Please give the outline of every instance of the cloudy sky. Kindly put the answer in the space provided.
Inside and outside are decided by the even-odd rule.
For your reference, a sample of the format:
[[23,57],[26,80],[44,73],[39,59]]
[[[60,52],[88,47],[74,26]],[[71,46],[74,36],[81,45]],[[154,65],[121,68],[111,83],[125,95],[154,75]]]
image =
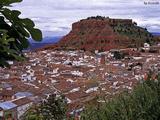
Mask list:
[[[67,34],[71,29],[71,27],[72,23],[90,16],[95,16],[99,15],[112,17],[117,18],[130,18],[137,22],[139,26],[145,27],[151,32],[160,32],[160,4],[150,4],[145,5],[144,2],[148,2],[149,0],[127,0],[129,1],[123,0],[23,0],[23,2],[18,4],[15,4],[13,8],[22,11],[22,13],[21,17],[26,17],[30,18],[35,22],[37,27],[41,29],[43,32],[44,36],[59,36]],[[157,1],[160,3],[160,1],[156,0],[150,0],[151,1]]]

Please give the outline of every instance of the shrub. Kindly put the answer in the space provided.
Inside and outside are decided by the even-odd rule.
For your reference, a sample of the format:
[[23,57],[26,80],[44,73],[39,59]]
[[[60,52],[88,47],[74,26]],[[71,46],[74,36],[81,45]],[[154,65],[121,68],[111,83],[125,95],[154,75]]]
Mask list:
[[97,106],[91,106],[89,107],[82,113],[81,120],[159,120],[160,118],[160,78],[159,76],[158,80],[154,80],[150,79],[146,80],[144,83],[140,84],[130,93],[126,92],[122,94],[110,101],[103,104],[101,104]]
[[23,120],[64,120],[66,117],[66,113],[67,109],[66,108],[67,106],[65,97],[61,95],[62,96],[57,96],[54,94],[51,95],[45,100],[43,102],[36,106],[33,106],[30,110],[29,109],[23,117]]

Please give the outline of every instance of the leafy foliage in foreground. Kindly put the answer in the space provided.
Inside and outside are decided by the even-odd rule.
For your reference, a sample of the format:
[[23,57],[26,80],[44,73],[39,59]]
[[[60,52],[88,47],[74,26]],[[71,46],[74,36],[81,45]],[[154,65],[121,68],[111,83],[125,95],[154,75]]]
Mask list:
[[7,61],[10,60],[23,60],[23,57],[22,50],[28,47],[29,45],[29,44],[28,40],[31,36],[34,40],[39,41],[42,39],[42,34],[40,30],[35,28],[35,25],[33,21],[27,18],[23,19],[19,18],[19,16],[21,13],[20,11],[16,10],[11,10],[8,8],[12,5],[11,4],[18,2],[20,2],[23,0],[0,0],[0,67],[2,67],[9,66]]
[[81,120],[160,120],[160,77],[159,75],[158,80],[153,80],[149,79],[143,83],[139,85],[135,88],[131,94],[129,93],[125,93],[121,95],[115,99],[107,103],[102,104],[98,106],[91,107],[84,111],[82,114]]

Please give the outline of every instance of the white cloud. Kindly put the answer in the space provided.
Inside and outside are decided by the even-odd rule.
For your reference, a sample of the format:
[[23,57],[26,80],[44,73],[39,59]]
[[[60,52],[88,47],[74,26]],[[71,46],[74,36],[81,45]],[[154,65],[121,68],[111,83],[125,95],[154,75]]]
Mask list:
[[130,1],[120,0],[23,0],[23,2],[19,4],[14,5],[14,9],[18,9],[22,11],[22,17],[27,17],[32,18],[35,22],[37,26],[38,27],[43,30],[46,36],[47,34],[48,36],[47,31],[55,33],[53,35],[53,36],[58,34],[63,35],[69,32],[72,23],[90,16],[94,16],[99,15],[112,17],[121,18],[131,18],[136,21],[140,25],[144,27],[147,27],[150,31],[159,32],[160,32],[160,27],[159,29],[160,21],[160,8],[159,10],[160,5],[144,5],[144,1],[142,0],[134,0]]

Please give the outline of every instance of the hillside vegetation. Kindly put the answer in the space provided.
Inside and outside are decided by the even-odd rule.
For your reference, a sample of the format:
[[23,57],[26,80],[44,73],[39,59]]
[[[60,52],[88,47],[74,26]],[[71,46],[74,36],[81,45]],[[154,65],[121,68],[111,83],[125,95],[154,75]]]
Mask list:
[[159,120],[160,118],[160,76],[155,80],[151,80],[153,79],[148,78],[148,80],[137,86],[132,92],[133,93],[128,93],[126,92],[122,94],[110,101],[105,103],[100,103],[96,106],[91,106],[86,109],[83,113],[81,119],[82,120]]
[[129,41],[133,43],[129,45],[132,45],[129,47],[138,47],[143,46],[143,43],[146,43],[153,44],[154,40],[153,42],[153,36],[152,34],[148,32],[146,28],[142,28],[138,26],[135,24],[129,25],[119,24],[115,26],[113,26],[114,31],[121,35],[126,36],[131,40]]

